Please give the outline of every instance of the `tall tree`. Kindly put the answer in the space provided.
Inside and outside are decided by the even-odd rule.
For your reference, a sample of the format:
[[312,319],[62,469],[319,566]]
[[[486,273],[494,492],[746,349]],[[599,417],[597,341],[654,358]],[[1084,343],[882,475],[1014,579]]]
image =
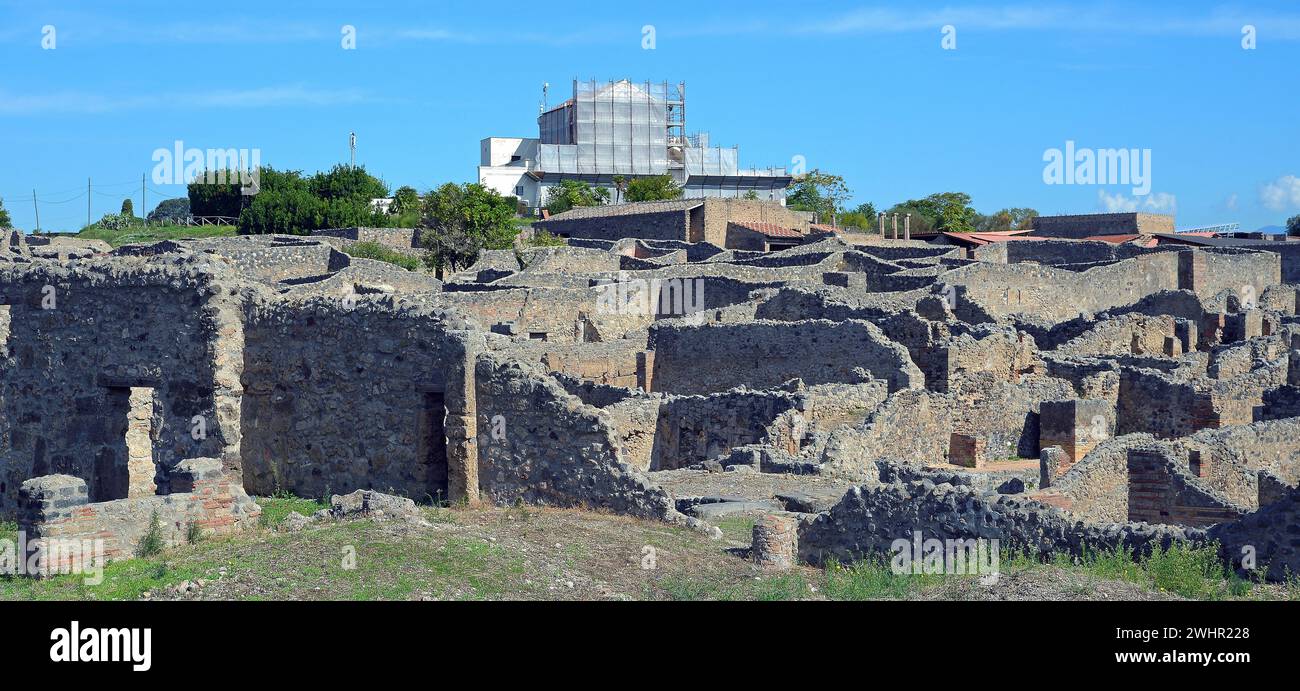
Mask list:
[[1287,235],[1293,237],[1300,237],[1300,214],[1289,218],[1286,223]]
[[473,264],[482,249],[506,249],[511,247],[517,231],[513,221],[516,209],[515,197],[504,197],[478,183],[457,184],[447,183],[427,194],[424,200],[424,222],[426,229],[421,235],[421,244],[426,250],[425,260],[429,266],[442,270],[456,271]]
[[609,199],[608,190],[602,187],[594,187],[585,181],[571,180],[562,180],[559,185],[550,188],[547,197],[545,206],[551,214],[558,214],[576,207],[598,206],[608,203]]
[[626,200],[632,202],[667,200],[682,198],[683,188],[675,182],[670,174],[644,177],[634,179],[627,185]]
[[3,198],[0,198],[0,228],[12,228],[12,220],[8,212],[4,207]]
[[125,198],[123,201],[121,206],[120,215],[129,219],[134,217],[133,202],[131,198]]
[[837,214],[852,194],[841,176],[821,172],[818,168],[803,175],[796,177],[793,184],[787,191],[787,206],[795,210],[810,211],[818,214],[819,220],[824,223],[833,223]]

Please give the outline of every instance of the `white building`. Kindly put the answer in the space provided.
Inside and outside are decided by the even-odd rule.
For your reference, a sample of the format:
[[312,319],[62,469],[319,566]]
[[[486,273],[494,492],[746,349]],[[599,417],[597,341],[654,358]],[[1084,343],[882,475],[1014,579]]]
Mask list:
[[549,188],[569,178],[610,189],[611,200],[616,198],[614,177],[631,178],[671,174],[688,198],[753,196],[783,203],[791,177],[784,168],[740,169],[737,148],[710,147],[708,134],[686,135],[684,84],[634,84],[626,80],[603,84],[573,81],[573,97],[538,116],[539,138],[490,137],[482,140],[478,181],[503,195],[515,196],[533,210],[544,205]]

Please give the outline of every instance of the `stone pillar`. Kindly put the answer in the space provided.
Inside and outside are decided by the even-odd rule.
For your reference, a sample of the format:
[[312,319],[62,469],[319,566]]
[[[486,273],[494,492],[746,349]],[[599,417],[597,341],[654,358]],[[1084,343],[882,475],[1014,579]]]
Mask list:
[[637,352],[636,374],[638,387],[647,392],[652,391],[653,381],[654,359],[655,354],[653,350]]
[[1040,489],[1045,489],[1053,486],[1061,473],[1068,469],[1068,458],[1063,450],[1057,446],[1051,446],[1040,449]]
[[471,505],[479,503],[479,492],[475,369],[477,358],[477,349],[471,334],[463,333],[458,340],[463,349],[459,361],[448,368],[444,400],[447,411],[445,422],[446,447],[448,466],[448,498],[450,502]]
[[1181,343],[1183,353],[1193,352],[1198,349],[1198,329],[1196,321],[1185,319],[1177,319],[1175,322],[1175,336]]
[[884,212],[879,212],[878,214],[879,232],[882,239],[885,238],[885,216]]
[[156,495],[157,491],[155,477],[157,472],[153,455],[152,425],[154,412],[153,389],[144,387],[131,387],[129,396],[128,426],[125,439],[127,454],[128,491],[127,498],[138,498]]
[[910,213],[906,214],[904,224],[904,240],[910,240]]
[[893,226],[892,239],[899,240],[898,219],[898,214],[896,213],[892,216]]
[[972,434],[953,432],[950,437],[949,456],[949,463],[955,465],[978,469],[984,467],[987,461],[986,440]]
[[1040,405],[1039,422],[1039,449],[1055,446],[1063,451],[1068,465],[1079,461],[1098,444],[1114,436],[1116,427],[1116,417],[1114,407],[1109,401],[1098,399],[1069,399],[1057,401],[1045,401]]
[[17,518],[20,530],[26,532],[29,537],[46,535],[41,528],[42,524],[71,518],[75,508],[89,504],[87,482],[79,478],[66,475],[47,475],[26,480],[19,487],[17,501]]
[[795,565],[797,550],[797,523],[793,517],[773,514],[769,514],[759,519],[753,527],[751,555],[754,562],[761,567],[782,570],[789,569]]
[[1296,335],[1291,338],[1289,355],[1288,356],[1288,385],[1293,386],[1300,386],[1300,335]]

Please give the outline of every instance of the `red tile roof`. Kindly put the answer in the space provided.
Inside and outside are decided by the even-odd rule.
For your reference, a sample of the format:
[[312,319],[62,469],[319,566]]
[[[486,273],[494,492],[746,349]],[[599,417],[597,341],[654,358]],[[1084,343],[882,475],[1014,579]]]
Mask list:
[[801,238],[805,235],[796,229],[787,228],[776,224],[763,222],[752,222],[732,221],[731,223],[739,227],[754,231],[769,237]]
[[809,224],[810,231],[821,232],[840,233],[844,232],[844,229],[828,224]]

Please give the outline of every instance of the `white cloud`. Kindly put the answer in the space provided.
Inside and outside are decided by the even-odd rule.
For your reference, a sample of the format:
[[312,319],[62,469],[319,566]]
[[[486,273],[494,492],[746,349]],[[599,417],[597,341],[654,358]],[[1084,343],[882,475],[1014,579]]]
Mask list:
[[78,91],[63,91],[36,93],[11,93],[0,91],[0,115],[27,115],[51,113],[101,113],[145,109],[226,108],[259,108],[283,106],[326,106],[353,103],[372,99],[363,92],[355,89],[317,89],[300,85],[283,85],[248,89],[157,93],[135,96]]
[[1237,211],[1239,199],[1238,194],[1232,192],[1225,202],[1226,208],[1231,211]]
[[1120,192],[1113,195],[1108,195],[1105,190],[1098,190],[1098,200],[1100,208],[1111,213],[1142,211],[1146,212],[1171,214],[1176,213],[1177,207],[1176,195],[1168,193],[1154,193],[1140,197],[1132,197]]
[[1264,185],[1260,190],[1260,201],[1268,209],[1274,211],[1283,211],[1295,208],[1300,208],[1300,178],[1294,175],[1286,175]]

